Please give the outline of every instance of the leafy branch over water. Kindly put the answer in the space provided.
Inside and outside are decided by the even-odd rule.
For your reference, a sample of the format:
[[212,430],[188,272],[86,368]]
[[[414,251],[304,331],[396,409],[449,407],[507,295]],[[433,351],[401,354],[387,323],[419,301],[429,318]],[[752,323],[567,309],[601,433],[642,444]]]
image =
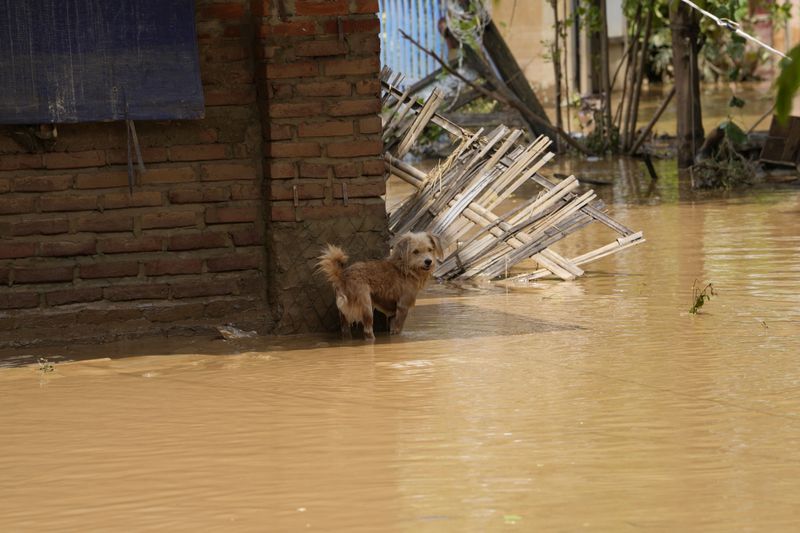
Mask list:
[[712,283],[708,283],[701,290],[697,280],[694,280],[692,287],[692,298],[693,304],[689,311],[690,314],[698,314],[700,309],[704,305],[706,301],[710,301],[711,296],[717,296]]

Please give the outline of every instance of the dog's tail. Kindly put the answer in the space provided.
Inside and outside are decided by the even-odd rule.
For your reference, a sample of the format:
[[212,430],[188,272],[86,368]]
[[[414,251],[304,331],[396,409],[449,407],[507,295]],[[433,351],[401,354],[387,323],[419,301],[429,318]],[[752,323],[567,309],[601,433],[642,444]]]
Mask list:
[[323,254],[319,257],[318,266],[318,270],[322,272],[335,289],[341,290],[344,284],[342,275],[345,265],[349,259],[346,253],[340,247],[328,244],[324,249]]

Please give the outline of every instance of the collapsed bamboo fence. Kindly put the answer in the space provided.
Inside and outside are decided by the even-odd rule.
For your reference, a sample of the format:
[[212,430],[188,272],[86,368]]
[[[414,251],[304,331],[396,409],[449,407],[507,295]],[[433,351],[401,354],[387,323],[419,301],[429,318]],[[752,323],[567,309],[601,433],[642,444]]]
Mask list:
[[[642,232],[634,232],[605,214],[602,203],[592,190],[577,194],[580,183],[573,175],[556,184],[538,173],[554,156],[548,149],[552,142],[544,135],[527,144],[522,141],[523,132],[502,125],[488,132],[481,129],[473,132],[457,125],[436,112],[442,100],[442,94],[435,88],[423,102],[410,90],[401,88],[402,78],[385,67],[381,73],[384,128],[385,160],[388,171],[416,188],[416,192],[393,208],[389,214],[389,228],[395,235],[410,231],[429,231],[440,236],[445,248],[445,257],[435,272],[436,276],[445,279],[459,279],[508,277],[509,270],[522,261],[531,259],[539,265],[538,270],[514,276],[514,280],[527,281],[553,275],[567,281],[583,275],[582,265],[644,242]],[[435,124],[452,136],[454,149],[446,160],[428,174],[402,160],[430,124]],[[552,245],[593,222],[600,222],[620,235],[610,243],[572,258],[566,258],[551,249]],[[504,204],[522,185],[532,182],[539,186],[539,192],[511,210],[498,212]]]

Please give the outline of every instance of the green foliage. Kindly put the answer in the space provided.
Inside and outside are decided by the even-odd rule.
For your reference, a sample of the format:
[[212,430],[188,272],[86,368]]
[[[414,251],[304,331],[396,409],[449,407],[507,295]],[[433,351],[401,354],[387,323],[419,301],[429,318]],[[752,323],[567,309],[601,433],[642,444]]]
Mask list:
[[[757,70],[770,56],[769,52],[745,40],[698,13],[701,37],[701,47],[699,55],[699,65],[702,78],[706,81],[742,81],[758,79]],[[727,18],[739,24],[743,31],[753,34],[755,17],[751,15],[751,7],[765,7],[774,27],[778,27],[791,17],[791,4],[789,0],[779,1],[757,0],[696,0],[697,5],[721,18]],[[648,69],[648,78],[652,81],[660,81],[672,75],[671,70],[672,65],[671,34],[669,24],[669,2],[678,0],[657,0],[651,40],[647,45],[649,54]],[[624,0],[623,11],[631,28],[640,0]]]
[[800,44],[791,50],[788,54],[790,60],[784,60],[781,65],[781,72],[777,80],[776,114],[780,123],[786,123],[792,108],[792,102],[795,95],[800,87]]
[[745,101],[735,95],[732,95],[731,99],[729,102],[729,107],[734,108],[743,108],[745,105]]
[[710,301],[711,296],[717,296],[717,294],[711,282],[701,289],[700,288],[696,279],[692,286],[692,299],[693,303],[689,311],[690,314],[698,314],[700,310],[704,305],[706,301]]
[[716,189],[730,189],[751,184],[756,171],[756,165],[740,153],[740,149],[747,140],[747,134],[729,118],[717,127],[723,136],[719,144],[713,151],[708,158],[698,162],[691,167],[693,187],[697,188]]
[[37,362],[39,366],[38,369],[40,372],[45,373],[53,372],[55,369],[55,365],[46,358],[38,358]]

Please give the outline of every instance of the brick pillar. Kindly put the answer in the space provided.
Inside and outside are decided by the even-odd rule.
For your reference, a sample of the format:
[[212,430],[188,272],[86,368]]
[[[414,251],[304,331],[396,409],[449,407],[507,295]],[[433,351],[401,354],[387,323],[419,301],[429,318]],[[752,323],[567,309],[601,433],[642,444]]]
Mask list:
[[337,322],[332,291],[313,270],[321,248],[326,242],[341,244],[355,260],[385,255],[388,234],[384,200],[385,187],[380,116],[378,0],[252,0],[253,14],[257,24],[260,63],[256,67],[265,141],[265,167],[267,176],[269,225],[268,231],[270,304],[276,315],[278,333],[293,333],[331,328]]

